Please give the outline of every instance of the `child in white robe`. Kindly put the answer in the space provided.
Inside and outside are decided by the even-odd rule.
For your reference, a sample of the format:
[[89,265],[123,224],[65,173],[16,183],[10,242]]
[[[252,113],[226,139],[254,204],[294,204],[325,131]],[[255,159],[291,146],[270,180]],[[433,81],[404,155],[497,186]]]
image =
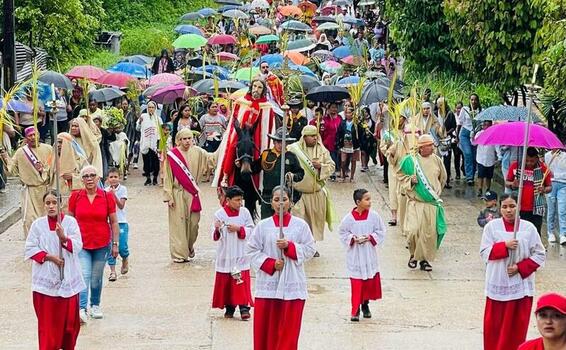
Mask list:
[[385,233],[385,226],[377,212],[371,210],[371,195],[366,189],[356,189],[353,196],[356,207],[342,219],[339,229],[339,236],[346,249],[346,264],[351,283],[351,300],[352,304],[351,315],[351,322],[359,322],[360,304],[364,318],[371,318],[371,313],[369,307],[369,300],[381,299],[382,295],[377,250],[377,246],[383,244]]

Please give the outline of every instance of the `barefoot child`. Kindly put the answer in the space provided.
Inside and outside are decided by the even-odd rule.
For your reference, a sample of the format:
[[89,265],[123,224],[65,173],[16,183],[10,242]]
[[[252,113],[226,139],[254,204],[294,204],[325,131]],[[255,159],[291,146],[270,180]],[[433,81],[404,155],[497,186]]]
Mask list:
[[245,254],[245,247],[254,225],[252,218],[248,210],[242,204],[244,192],[238,186],[232,186],[224,190],[225,197],[224,206],[215,213],[212,230],[212,238],[218,242],[216,260],[216,275],[213,295],[212,308],[226,309],[224,318],[233,318],[236,306],[239,306],[241,319],[246,320],[250,318],[249,308],[253,305],[249,268],[250,264],[249,259]]
[[[109,169],[107,181],[108,185],[105,189],[108,195],[114,196],[114,199],[116,203],[116,214],[119,225],[120,234],[119,235],[119,254],[122,259],[121,274],[123,275],[129,272],[129,267],[128,259],[129,255],[128,242],[129,227],[126,216],[126,211],[125,207],[128,195],[126,187],[120,183],[120,171],[116,168]],[[116,263],[116,259],[110,255],[108,259],[108,264],[110,267],[111,272],[109,276],[109,281],[116,281],[117,277],[115,267]]]
[[339,229],[340,238],[347,250],[346,255],[347,269],[351,284],[351,299],[352,305],[351,322],[359,322],[360,304],[364,318],[371,318],[371,313],[369,307],[369,300],[376,300],[382,297],[380,277],[377,254],[377,244],[381,245],[384,241],[385,227],[381,218],[376,212],[371,210],[371,195],[366,189],[358,189],[354,191],[353,197],[356,207],[342,219]]

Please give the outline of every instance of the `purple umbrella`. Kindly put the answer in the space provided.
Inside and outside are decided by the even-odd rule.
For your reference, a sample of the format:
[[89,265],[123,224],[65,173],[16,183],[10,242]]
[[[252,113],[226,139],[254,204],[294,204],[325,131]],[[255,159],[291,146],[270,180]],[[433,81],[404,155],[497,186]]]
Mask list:
[[190,96],[193,96],[199,94],[194,88],[186,86],[185,84],[177,84],[175,85],[167,86],[157,90],[151,97],[151,100],[161,104],[167,104],[174,103],[177,98],[184,98],[186,90]]
[[[519,121],[515,122],[510,122],[494,125],[483,131],[479,137],[475,141],[476,144],[483,145],[502,145],[523,147],[526,127],[525,122]],[[560,141],[556,135],[546,128],[536,124],[532,124],[530,127],[529,138],[527,144],[529,146],[550,149],[563,149],[565,148],[564,144]]]

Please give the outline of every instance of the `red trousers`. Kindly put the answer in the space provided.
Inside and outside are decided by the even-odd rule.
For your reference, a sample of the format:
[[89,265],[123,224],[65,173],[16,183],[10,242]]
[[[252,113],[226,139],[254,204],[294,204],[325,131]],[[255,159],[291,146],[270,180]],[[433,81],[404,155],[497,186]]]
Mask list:
[[298,349],[298,343],[305,300],[288,300],[257,298],[256,296],[255,301],[254,326],[254,350],[294,350]]
[[484,350],[515,350],[525,341],[528,329],[533,299],[532,297],[525,297],[521,299],[508,301],[496,301],[486,297],[486,302],[484,318]]
[[352,308],[351,315],[353,316],[358,314],[359,308],[362,303],[366,301],[373,300],[377,300],[382,298],[382,293],[380,277],[379,271],[372,279],[365,280],[359,279],[350,278],[351,284],[351,298]]
[[230,273],[226,273],[216,272],[215,284],[213,294],[212,307],[223,309],[226,305],[235,306],[243,305],[246,306],[253,306],[253,301],[251,291],[251,283],[249,270],[240,271],[243,283],[237,285],[237,281],[232,277]]
[[38,328],[39,350],[70,350],[75,349],[76,341],[80,330],[79,307],[79,295],[77,294],[68,298],[48,296],[37,292],[33,292],[33,303],[38,321]]

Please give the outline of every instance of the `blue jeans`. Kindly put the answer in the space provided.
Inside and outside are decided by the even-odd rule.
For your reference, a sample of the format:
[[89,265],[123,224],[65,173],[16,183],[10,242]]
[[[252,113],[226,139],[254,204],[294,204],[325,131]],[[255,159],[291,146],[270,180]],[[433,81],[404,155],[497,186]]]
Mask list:
[[[120,234],[119,237],[119,254],[122,259],[128,258],[129,254],[128,243],[129,227],[128,223],[119,223]],[[116,259],[109,253],[108,261],[108,265],[112,265],[112,266],[116,265]]]
[[466,180],[474,180],[475,170],[476,166],[475,165],[475,146],[473,146],[470,139],[471,133],[468,129],[462,128],[459,135],[460,144],[460,148],[462,151],[464,159],[464,165]]
[[105,247],[97,249],[84,249],[80,251],[79,256],[84,280],[86,284],[86,288],[80,292],[80,309],[86,309],[88,302],[88,295],[90,289],[90,306],[96,305],[100,305],[101,294],[103,285],[103,274],[105,265],[110,251],[106,245]]
[[566,183],[564,183],[553,181],[552,184],[552,190],[547,196],[547,204],[548,208],[547,213],[547,231],[549,237],[554,234],[555,225],[557,220],[556,216],[558,215],[559,233],[560,236],[566,236]]

